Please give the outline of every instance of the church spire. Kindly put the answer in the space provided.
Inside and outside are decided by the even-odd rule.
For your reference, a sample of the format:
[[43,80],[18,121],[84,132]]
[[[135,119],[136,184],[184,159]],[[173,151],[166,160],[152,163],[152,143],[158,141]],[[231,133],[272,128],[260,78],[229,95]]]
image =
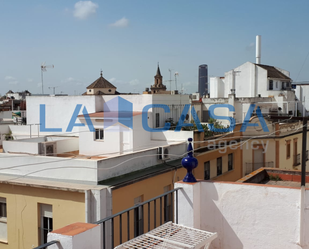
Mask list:
[[159,65],[159,61],[158,63],[157,72],[156,76],[161,76]]

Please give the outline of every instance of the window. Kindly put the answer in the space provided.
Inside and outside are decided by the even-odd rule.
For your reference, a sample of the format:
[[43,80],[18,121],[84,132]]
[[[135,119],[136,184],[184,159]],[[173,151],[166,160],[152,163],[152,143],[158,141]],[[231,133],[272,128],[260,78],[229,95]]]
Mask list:
[[[169,195],[164,196],[164,222],[172,221],[172,194],[167,194]],[[164,193],[165,193],[171,190],[171,185],[169,185],[164,187]]]
[[229,154],[228,155],[228,171],[233,170],[233,153]]
[[290,140],[286,141],[286,159],[289,159],[290,158],[290,154],[291,150]]
[[204,180],[209,180],[210,178],[210,161],[208,161],[204,163]]
[[222,157],[218,158],[217,159],[217,176],[218,176],[222,174]]
[[103,140],[104,138],[104,130],[102,129],[95,129],[95,140]]
[[[141,206],[134,208],[134,237],[138,236],[144,233],[143,230],[143,213],[142,206]],[[134,205],[137,205],[143,202],[143,195],[140,196],[134,199]]]
[[91,89],[88,91],[91,92]]
[[278,81],[276,81],[276,88],[278,88]]
[[47,243],[47,234],[53,230],[53,220],[52,205],[43,204],[39,204],[40,216],[40,240],[41,244],[43,244]]
[[156,127],[157,129],[160,125],[160,117],[159,113],[156,113],[156,121],[155,119],[156,123]]
[[7,209],[6,198],[4,198],[0,197],[0,241],[7,242]]
[[270,80],[269,83],[269,90],[273,90],[273,80]]
[[294,155],[295,155],[299,154],[296,152],[298,151],[297,148],[297,138],[293,140],[294,144]]

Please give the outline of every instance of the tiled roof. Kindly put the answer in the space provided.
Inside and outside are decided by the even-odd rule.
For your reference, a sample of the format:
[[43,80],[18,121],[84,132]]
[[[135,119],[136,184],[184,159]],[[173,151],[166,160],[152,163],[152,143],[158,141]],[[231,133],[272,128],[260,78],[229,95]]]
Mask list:
[[87,89],[102,88],[116,88],[115,86],[108,81],[102,76],[99,78],[87,87]]
[[259,64],[255,64],[258,66],[266,70],[267,70],[267,77],[270,78],[283,79],[288,80],[292,80],[289,77],[284,74],[274,67],[272,66],[265,65]]

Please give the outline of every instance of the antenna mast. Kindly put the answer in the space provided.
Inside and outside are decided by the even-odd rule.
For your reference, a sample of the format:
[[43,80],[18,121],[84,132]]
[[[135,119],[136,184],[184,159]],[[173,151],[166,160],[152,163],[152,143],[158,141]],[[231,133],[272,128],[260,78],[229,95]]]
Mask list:
[[42,94],[44,94],[43,79],[43,72],[46,72],[47,71],[46,68],[54,68],[54,65],[45,65],[45,62],[41,64],[41,74],[42,88]]
[[53,87],[48,87],[49,89],[53,89],[53,95],[55,95],[55,88],[58,88],[60,86],[55,86]]
[[175,77],[175,81],[176,91],[177,89],[177,77],[175,76],[179,76],[179,73],[177,72],[176,71],[174,75]]

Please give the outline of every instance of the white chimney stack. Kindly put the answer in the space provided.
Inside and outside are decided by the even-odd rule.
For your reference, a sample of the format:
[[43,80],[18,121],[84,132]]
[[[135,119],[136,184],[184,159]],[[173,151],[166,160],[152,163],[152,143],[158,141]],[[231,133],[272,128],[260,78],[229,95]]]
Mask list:
[[256,64],[260,64],[261,62],[261,37],[262,36],[258,35],[256,37]]

